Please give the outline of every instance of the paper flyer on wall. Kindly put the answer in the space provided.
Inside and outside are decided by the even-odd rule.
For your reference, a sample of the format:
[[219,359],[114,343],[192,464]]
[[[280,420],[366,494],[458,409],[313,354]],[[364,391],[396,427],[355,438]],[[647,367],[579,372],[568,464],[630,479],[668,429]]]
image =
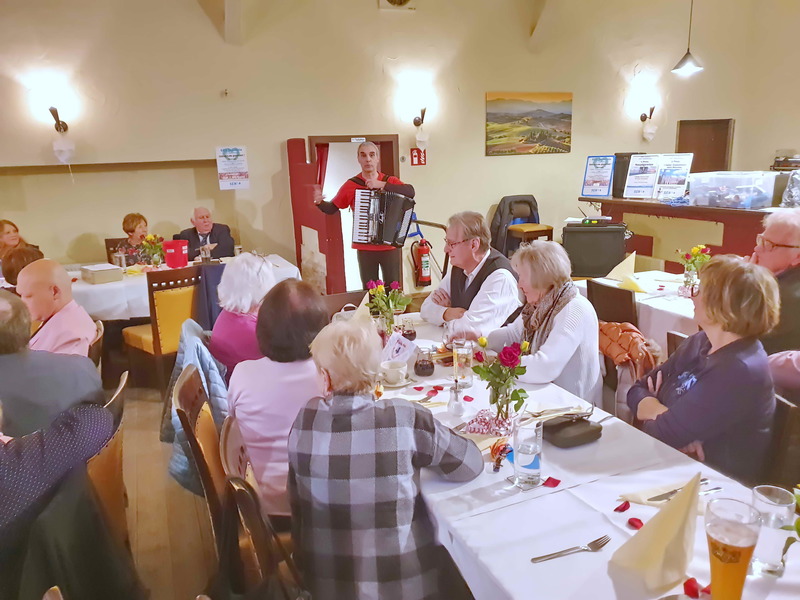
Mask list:
[[216,157],[220,190],[239,189],[249,189],[249,173],[246,154],[246,148],[243,146],[240,147],[233,146],[229,147],[218,147],[216,150]]
[[660,161],[654,195],[656,199],[666,199],[679,198],[683,197],[686,191],[688,176],[690,171],[693,158],[693,153],[677,153],[675,154],[662,154]]
[[659,164],[660,155],[656,154],[631,155],[625,187],[623,195],[626,198],[652,198],[654,192]]
[[610,196],[615,162],[615,155],[607,155],[605,156],[591,156],[587,157],[587,161],[582,190],[582,196]]

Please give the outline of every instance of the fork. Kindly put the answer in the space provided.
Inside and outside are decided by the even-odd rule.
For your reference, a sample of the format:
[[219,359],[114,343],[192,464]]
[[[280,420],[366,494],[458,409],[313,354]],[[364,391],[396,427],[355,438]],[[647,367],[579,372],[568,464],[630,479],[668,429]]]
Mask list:
[[610,541],[610,536],[605,535],[584,545],[572,547],[558,552],[531,558],[531,563],[537,563],[579,552],[585,551],[590,552],[596,552],[600,550]]

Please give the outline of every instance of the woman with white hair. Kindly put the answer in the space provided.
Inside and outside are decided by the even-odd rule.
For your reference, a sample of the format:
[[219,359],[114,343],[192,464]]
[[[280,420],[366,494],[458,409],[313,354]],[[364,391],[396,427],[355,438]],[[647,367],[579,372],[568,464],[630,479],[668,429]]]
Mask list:
[[438,576],[443,552],[436,545],[435,530],[420,493],[420,470],[427,467],[449,481],[469,481],[483,472],[483,459],[476,445],[437,421],[428,409],[403,399],[375,399],[374,393],[381,351],[380,338],[370,322],[340,321],[326,326],[311,344],[311,355],[324,380],[325,396],[312,399],[299,412],[289,435],[289,496],[291,501],[295,551],[314,600],[400,598],[411,600],[440,597]]
[[234,367],[241,361],[258,359],[262,357],[256,336],[256,326],[258,310],[264,297],[276,283],[271,263],[265,258],[249,253],[242,253],[227,264],[217,289],[219,301],[222,310],[213,327],[209,348],[213,356],[227,367],[226,382],[230,380]]
[[519,276],[518,286],[527,299],[521,315],[511,324],[496,330],[488,336],[490,349],[499,351],[505,346],[526,341],[530,344],[529,354],[522,357],[521,364],[527,372],[519,378],[522,382],[536,384],[551,382],[595,405],[600,405],[602,390],[599,356],[599,325],[595,310],[588,300],[579,294],[571,279],[571,265],[568,255],[559,243],[548,241],[535,241],[522,245],[512,258],[512,264]]

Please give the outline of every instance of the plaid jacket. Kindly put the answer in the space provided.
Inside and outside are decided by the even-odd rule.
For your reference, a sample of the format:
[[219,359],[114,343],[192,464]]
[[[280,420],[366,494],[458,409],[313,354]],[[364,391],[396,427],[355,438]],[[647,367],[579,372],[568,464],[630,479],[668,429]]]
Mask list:
[[343,599],[419,600],[437,598],[438,574],[435,533],[420,492],[419,474],[422,467],[430,467],[448,481],[468,481],[478,476],[483,468],[483,459],[477,446],[436,421],[428,409],[402,399],[376,400],[371,396],[337,396],[327,399],[313,398],[298,415],[289,436],[289,493],[292,509],[296,553],[314,600]]

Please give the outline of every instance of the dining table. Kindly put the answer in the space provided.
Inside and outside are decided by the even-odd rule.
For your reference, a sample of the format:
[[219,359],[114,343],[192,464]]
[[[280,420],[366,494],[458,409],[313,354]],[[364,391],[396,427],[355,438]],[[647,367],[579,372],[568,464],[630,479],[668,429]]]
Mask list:
[[[513,466],[506,460],[497,473],[485,452],[485,469],[476,479],[465,483],[447,482],[424,470],[421,479],[421,492],[435,525],[439,541],[448,551],[477,600],[524,599],[655,599],[682,592],[682,581],[672,589],[650,594],[615,575],[609,561],[614,551],[637,533],[627,522],[632,516],[646,523],[660,510],[656,507],[632,503],[626,512],[614,512],[621,502],[620,496],[666,485],[680,487],[698,473],[709,480],[704,488],[721,487],[716,494],[700,497],[701,505],[707,497],[728,497],[750,502],[752,490],[595,407],[589,420],[602,423],[602,437],[588,444],[566,449],[543,442],[542,479],[558,480],[554,487],[539,486],[525,492],[506,478],[513,476]],[[384,384],[383,397],[397,397],[427,405],[439,421],[453,428],[466,422],[482,409],[489,408],[489,391],[477,375],[462,395],[463,415],[449,413],[448,405],[453,369],[438,364],[430,378],[413,375],[413,356],[409,361],[409,378],[398,387]],[[747,576],[744,600],[800,598],[800,543],[789,549],[785,574],[780,578]],[[587,402],[551,383],[538,385],[518,384],[528,392],[526,411],[563,407],[591,408]],[[686,577],[693,577],[704,586],[710,583],[709,557],[702,515],[696,517],[694,546]],[[407,314],[401,319],[416,329],[415,344],[422,349],[439,347],[442,339],[442,328],[422,321],[419,314]],[[530,558],[589,542],[606,534],[611,540],[599,552],[583,552],[536,564]]]
[[[634,292],[638,321],[638,329],[648,338],[655,340],[666,354],[667,346],[667,332],[674,331],[688,335],[697,334],[698,328],[694,320],[694,307],[691,298],[680,295],[679,290],[683,281],[683,275],[654,270],[634,273],[631,278],[644,291]],[[617,287],[622,286],[622,282],[614,279],[602,278],[594,278],[594,281],[607,285]],[[587,280],[579,280],[574,282],[581,295],[587,296]]]

